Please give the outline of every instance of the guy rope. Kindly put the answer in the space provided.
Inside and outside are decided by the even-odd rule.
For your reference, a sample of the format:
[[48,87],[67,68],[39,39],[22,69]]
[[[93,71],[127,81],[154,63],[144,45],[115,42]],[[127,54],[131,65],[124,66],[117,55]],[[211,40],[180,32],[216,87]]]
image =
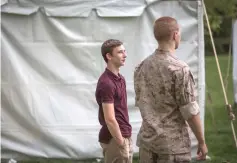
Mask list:
[[220,68],[220,67],[216,51],[215,45],[213,39],[212,32],[210,26],[208,17],[205,4],[204,1],[205,0],[202,0],[203,7],[205,16],[207,22],[208,30],[209,32],[212,45],[215,58],[216,62],[219,75],[221,83],[224,96],[226,107],[226,108],[228,112],[228,117],[229,115],[232,130],[233,136],[235,143],[236,149],[237,147],[237,141],[234,127],[233,122],[235,120],[235,116],[233,112],[232,108],[228,101],[224,84],[221,71]]

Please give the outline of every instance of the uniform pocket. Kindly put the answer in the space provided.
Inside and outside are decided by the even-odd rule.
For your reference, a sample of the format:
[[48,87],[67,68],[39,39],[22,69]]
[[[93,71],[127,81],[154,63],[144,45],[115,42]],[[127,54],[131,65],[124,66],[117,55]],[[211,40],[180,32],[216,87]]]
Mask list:
[[186,153],[182,154],[178,154],[174,155],[175,159],[174,157],[175,162],[180,163],[187,163],[191,162],[191,153]]

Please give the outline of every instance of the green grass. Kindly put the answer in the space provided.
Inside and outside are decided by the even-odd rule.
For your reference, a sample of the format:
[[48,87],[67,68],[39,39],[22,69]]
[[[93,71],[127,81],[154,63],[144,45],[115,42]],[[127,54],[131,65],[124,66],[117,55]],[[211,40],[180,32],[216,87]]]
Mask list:
[[[211,103],[206,97],[205,127],[205,134],[206,140],[209,150],[209,156],[212,158],[213,162],[219,162],[228,161],[232,163],[237,162],[237,150],[234,144],[230,123],[225,105],[224,97],[218,72],[217,71],[217,67],[215,59],[212,55],[205,58],[206,62],[206,87],[211,97],[212,101]],[[233,91],[232,68],[232,57],[231,62],[229,75],[228,82],[228,86],[226,91],[229,104],[233,105],[234,100],[233,97]],[[223,79],[225,79],[227,75],[226,76],[228,64],[228,56],[220,56],[219,59],[220,66],[222,73]],[[237,124],[235,120],[234,122],[235,130],[237,130]],[[212,118],[211,112],[214,116],[214,122]]]
[[[209,156],[211,157],[211,161],[206,161],[204,162],[218,163],[222,163],[226,162],[233,163],[237,163],[237,149],[235,148],[230,123],[227,112],[225,108],[225,102],[221,85],[217,70],[216,62],[214,56],[207,56],[205,60],[206,66],[206,87],[212,99],[212,104],[206,97],[205,120],[205,136],[209,151]],[[233,104],[233,90],[232,69],[232,59],[230,68],[227,93],[227,96],[229,100],[229,104]],[[228,56],[220,56],[219,61],[222,72],[223,77],[225,80],[227,68],[228,62]],[[215,119],[215,123],[213,123],[211,112],[211,108]],[[63,163],[70,162],[72,161],[67,161],[59,160],[58,162]],[[235,130],[237,125],[236,121],[234,120]],[[138,162],[135,158],[134,163]],[[35,163],[35,161],[31,161],[29,162]],[[49,161],[44,161],[47,162]]]

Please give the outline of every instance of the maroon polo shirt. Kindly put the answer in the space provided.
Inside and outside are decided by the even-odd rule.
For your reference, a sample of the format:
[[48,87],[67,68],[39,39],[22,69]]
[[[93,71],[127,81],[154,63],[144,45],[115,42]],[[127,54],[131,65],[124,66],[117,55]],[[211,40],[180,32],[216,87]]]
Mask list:
[[132,128],[129,122],[127,103],[126,83],[124,77],[120,74],[116,75],[106,68],[104,72],[100,77],[98,81],[95,96],[96,94],[96,100],[98,104],[99,108],[99,113],[98,115],[99,121],[102,126],[99,133],[99,142],[104,143],[108,143],[112,137],[110,133],[106,124],[103,112],[102,103],[114,103],[114,105],[115,117],[119,125],[120,131],[121,129],[122,136],[126,138],[131,137],[131,134]]

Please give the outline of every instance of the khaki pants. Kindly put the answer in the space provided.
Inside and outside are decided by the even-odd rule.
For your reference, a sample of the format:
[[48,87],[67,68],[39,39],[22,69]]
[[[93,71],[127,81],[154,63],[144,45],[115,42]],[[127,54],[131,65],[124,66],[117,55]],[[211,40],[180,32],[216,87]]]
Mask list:
[[191,153],[177,154],[170,154],[172,155],[166,154],[157,154],[144,148],[139,148],[139,163],[190,163],[191,161]]
[[109,143],[109,144],[100,143],[102,148],[103,148],[104,163],[132,163],[133,155],[132,142],[131,138],[125,139],[125,142],[123,146],[119,146],[113,138],[112,138]]

